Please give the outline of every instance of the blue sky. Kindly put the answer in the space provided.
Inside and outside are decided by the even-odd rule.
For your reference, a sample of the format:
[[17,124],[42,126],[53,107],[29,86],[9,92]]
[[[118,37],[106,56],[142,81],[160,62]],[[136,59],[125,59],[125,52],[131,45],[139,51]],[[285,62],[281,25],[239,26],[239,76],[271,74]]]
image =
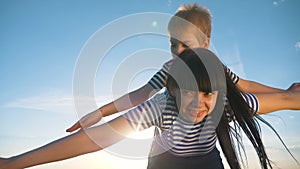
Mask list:
[[[197,2],[203,4],[209,8],[213,15],[213,29],[210,49],[214,51],[225,64],[241,77],[275,87],[286,88],[293,82],[299,81],[300,77],[300,20],[299,1],[284,0],[268,1],[253,1],[241,2],[236,0],[220,2],[214,1],[180,1],[164,0],[146,1],[138,0],[118,1],[113,0],[107,1],[51,0],[8,0],[2,0],[0,4],[0,75],[1,79],[0,88],[0,156],[11,156],[39,146],[66,135],[65,130],[84,114],[76,113],[73,100],[74,74],[79,57],[92,39],[108,26],[124,17],[139,13],[150,12],[156,12],[173,15],[181,4]],[[125,61],[131,58],[136,59],[134,53],[141,54],[143,50],[155,49],[164,56],[145,56],[140,63],[151,63],[158,59],[161,64],[155,63],[157,67],[140,71],[131,78],[130,84],[126,84],[125,89],[129,91],[145,83],[158,68],[171,57],[167,54],[169,47],[168,37],[155,34],[143,34],[134,37],[130,37],[114,45],[99,64],[94,75],[94,93],[98,107],[116,97],[112,86],[119,69]],[[121,168],[127,166],[139,168],[146,165],[146,159],[136,160],[118,157],[106,152],[98,152],[92,154],[61,162],[37,167],[42,169],[61,168],[84,168],[87,164],[89,168],[98,168],[108,166],[112,168]],[[298,134],[300,111],[286,111],[276,112],[264,118],[270,121],[284,139],[296,157],[300,162],[300,138]],[[285,151],[279,141],[269,129],[263,128],[264,139],[271,155],[281,168],[296,168],[295,163]],[[160,20],[149,23],[149,27],[162,27]],[[132,22],[132,30],[141,22]],[[126,28],[119,27],[120,32]],[[106,44],[96,44],[100,47]],[[91,110],[87,108],[86,113]],[[119,161],[116,165],[115,160]]]

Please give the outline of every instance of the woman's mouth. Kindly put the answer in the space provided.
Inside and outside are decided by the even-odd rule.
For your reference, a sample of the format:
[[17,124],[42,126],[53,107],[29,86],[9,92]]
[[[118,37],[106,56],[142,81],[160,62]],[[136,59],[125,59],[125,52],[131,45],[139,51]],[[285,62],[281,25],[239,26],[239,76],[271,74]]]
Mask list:
[[190,114],[195,117],[199,117],[203,116],[206,112],[205,110],[201,110],[197,111],[190,111]]

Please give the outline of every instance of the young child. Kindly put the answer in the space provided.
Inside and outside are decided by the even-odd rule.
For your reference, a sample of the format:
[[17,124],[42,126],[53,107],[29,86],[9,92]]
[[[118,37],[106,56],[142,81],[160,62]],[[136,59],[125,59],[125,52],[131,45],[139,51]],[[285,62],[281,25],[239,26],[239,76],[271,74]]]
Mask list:
[[[166,90],[162,93],[156,95],[152,98],[121,116],[109,122],[99,126],[89,128],[53,142],[37,149],[6,159],[0,158],[0,169],[18,169],[66,159],[103,149],[111,145],[116,143],[133,132],[154,126],[158,132],[155,136],[149,157],[148,169],[163,168],[172,168],[176,169],[191,168],[199,168],[199,166],[205,169],[224,169],[219,152],[216,147],[216,140],[218,139],[227,160],[231,168],[241,168],[238,159],[239,155],[235,151],[232,136],[239,134],[239,130],[235,131],[230,130],[228,117],[223,110],[224,108],[233,115],[233,122],[238,123],[251,142],[256,151],[260,161],[262,168],[266,168],[271,167],[270,161],[265,151],[258,129],[257,124],[253,118],[255,113],[246,103],[238,88],[235,86],[216,56],[211,52],[203,48],[186,50],[180,54],[178,58],[175,58],[171,66],[166,84]],[[291,89],[288,100],[281,100],[284,102],[293,102],[291,109],[299,109],[300,91]],[[274,101],[269,98],[270,105]],[[261,111],[261,113],[268,113],[268,111]],[[227,97],[227,104],[224,103]],[[234,132],[233,135],[229,133]]]
[[[180,7],[176,13],[171,19],[169,23],[168,29],[170,40],[172,53],[176,55],[180,54],[184,49],[191,48],[196,48],[200,47],[207,48],[209,47],[212,27],[211,19],[211,15],[209,11],[206,7],[195,4],[191,5],[184,5]],[[172,61],[166,63],[160,71],[155,74],[149,82],[140,88],[123,96],[116,100],[90,113],[83,117],[66,131],[72,132],[78,129],[81,129],[89,127],[95,124],[101,120],[102,116],[107,116],[133,107],[143,102],[151,97],[155,93],[164,87],[169,68],[172,62]],[[275,92],[287,92],[284,90],[273,88],[251,81],[245,80],[237,76],[227,68],[226,68],[232,80],[243,92],[252,93],[257,93],[264,92],[262,93]],[[273,104],[279,107],[268,107],[274,111],[283,108]],[[260,104],[264,104],[264,100],[259,100]],[[257,108],[257,105],[251,105],[251,107]]]

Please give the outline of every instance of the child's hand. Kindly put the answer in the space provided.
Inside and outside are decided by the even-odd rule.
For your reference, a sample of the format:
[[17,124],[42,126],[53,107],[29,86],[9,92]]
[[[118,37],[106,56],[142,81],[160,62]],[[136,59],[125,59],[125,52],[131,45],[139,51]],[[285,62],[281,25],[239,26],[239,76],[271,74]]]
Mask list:
[[294,83],[286,90],[289,91],[300,91],[300,83]]
[[96,110],[88,114],[83,117],[71,127],[65,131],[70,132],[71,132],[75,131],[79,129],[81,130],[89,127],[95,124],[100,121],[102,117],[101,112],[99,109]]

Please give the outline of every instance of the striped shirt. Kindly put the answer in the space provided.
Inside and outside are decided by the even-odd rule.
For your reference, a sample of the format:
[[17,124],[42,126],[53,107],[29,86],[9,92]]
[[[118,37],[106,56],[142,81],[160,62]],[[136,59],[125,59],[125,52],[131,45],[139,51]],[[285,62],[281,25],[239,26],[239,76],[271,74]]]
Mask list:
[[[169,70],[173,62],[173,60],[170,60],[164,64],[163,67],[147,82],[155,89],[160,90],[165,87],[166,80],[169,73]],[[253,112],[258,112],[258,108],[259,108],[257,100],[253,94],[249,93],[244,93],[246,94],[242,94],[242,95],[246,101],[246,102],[249,106],[249,107],[253,109]],[[235,85],[236,84],[237,84],[240,78],[227,67],[224,65],[225,70],[228,75]],[[230,121],[235,118],[230,113],[225,110],[226,114],[228,117]],[[228,104],[228,102],[225,103]]]
[[[166,81],[169,71],[170,68],[173,61],[174,60],[171,60],[167,62],[163,65],[163,68],[158,71],[148,82],[153,88],[158,90],[162,89],[165,85]],[[224,67],[229,76],[232,80],[234,84],[237,84],[239,77],[234,73],[227,67],[224,64]]]
[[[155,135],[151,153],[155,152],[155,150],[164,151],[168,151],[178,156],[186,157],[199,155],[203,155],[208,153],[215,148],[217,138],[215,130],[214,123],[210,115],[204,118],[201,122],[195,123],[190,122],[182,118],[179,114],[176,106],[174,97],[170,96],[170,95],[167,89],[162,93],[157,94],[147,101],[126,113],[124,117],[128,119],[128,121],[133,128],[138,131],[146,129],[155,126]],[[247,102],[257,102],[256,97],[250,97],[244,96]]]

